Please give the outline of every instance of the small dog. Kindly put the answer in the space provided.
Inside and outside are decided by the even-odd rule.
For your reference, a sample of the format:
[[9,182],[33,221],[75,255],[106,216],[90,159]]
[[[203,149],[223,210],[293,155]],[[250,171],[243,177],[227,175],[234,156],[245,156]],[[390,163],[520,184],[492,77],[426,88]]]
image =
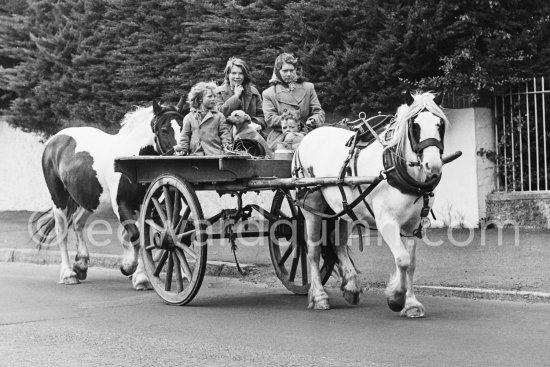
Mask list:
[[264,138],[258,132],[261,128],[261,126],[257,124],[252,122],[250,116],[241,110],[235,110],[228,116],[226,120],[228,124],[233,125],[233,135],[234,141],[246,139],[248,140],[252,140],[260,144],[265,149],[267,157],[271,155],[271,151],[268,146]]

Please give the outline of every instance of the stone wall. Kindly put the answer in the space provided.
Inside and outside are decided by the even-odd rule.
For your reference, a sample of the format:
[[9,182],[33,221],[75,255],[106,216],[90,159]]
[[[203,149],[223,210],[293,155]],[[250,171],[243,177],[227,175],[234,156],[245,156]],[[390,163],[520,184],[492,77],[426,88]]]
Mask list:
[[506,224],[519,226],[525,228],[550,229],[550,192],[539,192],[535,193],[519,192],[513,193],[493,193],[488,196],[487,203],[487,221],[500,225]]

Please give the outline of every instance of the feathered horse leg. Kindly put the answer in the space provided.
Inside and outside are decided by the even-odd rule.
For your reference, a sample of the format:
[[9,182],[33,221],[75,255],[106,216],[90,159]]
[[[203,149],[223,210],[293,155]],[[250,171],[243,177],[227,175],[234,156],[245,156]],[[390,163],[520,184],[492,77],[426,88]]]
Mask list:
[[83,236],[83,231],[87,220],[92,213],[82,208],[78,208],[76,212],[74,213],[72,218],[73,228],[77,240],[76,244],[77,252],[74,263],[72,268],[76,275],[79,280],[85,280],[87,276],[87,272],[89,263],[89,252]]
[[[322,284],[320,269],[320,259],[323,240],[322,235],[322,218],[309,212],[304,209],[303,213],[305,220],[307,236],[308,252],[308,256],[311,272],[311,284],[308,297],[308,309],[322,310],[326,310],[330,309],[329,298]],[[323,212],[327,205],[319,191],[309,195],[305,201],[307,205],[315,210]]]
[[416,298],[413,288],[413,280],[416,263],[416,239],[412,238],[406,240],[407,251],[409,252],[410,258],[410,264],[406,272],[406,296],[405,305],[402,311],[401,310],[401,315],[413,318],[419,317],[423,317],[425,311],[423,306]]
[[344,299],[351,304],[356,305],[359,303],[359,296],[362,291],[358,277],[358,273],[354,264],[349,255],[349,249],[347,245],[348,237],[348,222],[340,219],[336,228],[335,239],[335,249],[338,260],[338,265],[342,278],[341,291],[342,289]]
[[385,293],[387,297],[388,305],[392,311],[401,312],[402,315],[410,317],[424,317],[424,307],[417,301],[412,288],[412,282],[415,266],[415,252],[414,239],[406,248],[401,239],[400,232],[400,227],[396,221],[387,220],[380,223],[378,227],[385,241],[388,245],[395,259],[396,271],[390,278]]

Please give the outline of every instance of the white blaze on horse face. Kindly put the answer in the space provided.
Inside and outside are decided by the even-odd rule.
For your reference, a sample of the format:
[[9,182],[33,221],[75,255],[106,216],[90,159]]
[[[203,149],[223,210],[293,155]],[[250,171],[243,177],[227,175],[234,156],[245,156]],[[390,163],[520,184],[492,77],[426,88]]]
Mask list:
[[171,121],[171,125],[174,132],[174,137],[176,141],[178,141],[181,133],[182,128],[181,128],[176,119],[172,119]]
[[[439,124],[445,123],[439,117],[429,112],[420,112],[414,121],[420,125],[420,137],[419,142],[423,141],[426,139],[433,138],[441,141],[442,138],[439,132]],[[430,178],[441,174],[442,164],[443,166],[440,149],[434,146],[429,146],[421,152],[422,157],[421,166],[427,177]]]

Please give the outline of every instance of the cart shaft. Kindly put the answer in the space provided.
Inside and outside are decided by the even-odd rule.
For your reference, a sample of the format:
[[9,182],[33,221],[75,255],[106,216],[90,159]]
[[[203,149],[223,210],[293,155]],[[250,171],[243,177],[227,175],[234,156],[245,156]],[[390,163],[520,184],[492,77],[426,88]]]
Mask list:
[[[240,180],[237,182],[225,182],[201,183],[196,186],[196,189],[203,190],[239,191],[248,190],[291,189],[302,187],[329,186],[335,186],[338,182],[338,178],[334,177],[317,177],[313,178],[257,178]],[[342,184],[350,186],[354,186],[359,185],[370,184],[377,178],[372,176],[358,176],[354,177],[348,177],[344,178]]]

